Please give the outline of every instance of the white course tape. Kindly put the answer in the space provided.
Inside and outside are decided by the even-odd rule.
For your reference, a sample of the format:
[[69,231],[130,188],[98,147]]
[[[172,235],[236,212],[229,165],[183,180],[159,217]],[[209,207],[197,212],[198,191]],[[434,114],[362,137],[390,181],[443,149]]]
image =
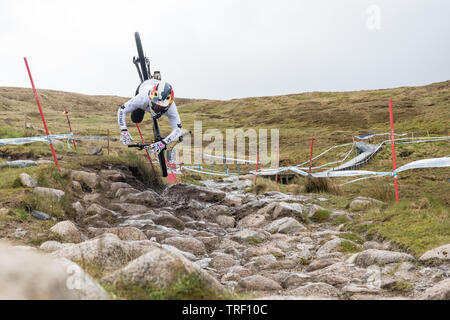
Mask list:
[[51,140],[68,139],[72,138],[74,134],[63,134],[59,135],[51,135],[47,137],[47,136],[32,137],[12,138],[4,139],[0,139],[0,146],[5,145],[20,145],[27,144],[35,142],[51,142]]

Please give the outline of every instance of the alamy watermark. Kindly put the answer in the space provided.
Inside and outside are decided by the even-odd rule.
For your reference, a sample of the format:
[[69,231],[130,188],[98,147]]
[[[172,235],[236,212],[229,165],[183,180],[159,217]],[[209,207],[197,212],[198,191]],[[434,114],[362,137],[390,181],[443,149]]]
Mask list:
[[366,9],[367,19],[366,24],[368,29],[371,30],[380,30],[381,28],[381,8],[377,5],[371,5]]
[[[259,156],[259,162],[265,166],[271,167],[276,165],[277,155],[279,148],[279,129],[258,129],[258,131],[254,129],[226,129],[224,132],[218,129],[209,129],[203,132],[203,125],[202,121],[194,121],[194,129],[191,136],[185,136],[183,142],[178,144],[175,148],[177,162],[185,164],[208,164],[212,163],[217,164],[224,164],[223,156],[227,158],[228,163],[237,163],[241,160],[256,162]],[[230,161],[229,159],[236,159]]]

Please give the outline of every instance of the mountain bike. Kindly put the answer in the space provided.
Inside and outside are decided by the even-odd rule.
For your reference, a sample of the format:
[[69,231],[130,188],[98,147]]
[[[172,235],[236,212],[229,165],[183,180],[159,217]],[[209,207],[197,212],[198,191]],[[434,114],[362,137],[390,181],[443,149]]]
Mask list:
[[[140,85],[145,81],[151,79],[152,77],[151,75],[150,62],[149,58],[144,55],[143,47],[141,39],[139,33],[135,31],[135,39],[138,53],[138,57],[133,57],[133,62],[136,66],[141,83],[137,89],[136,94],[138,93]],[[158,156],[159,162],[162,172],[163,178],[168,176],[165,154],[166,150],[163,150]],[[153,118],[153,126],[154,138],[153,143],[163,140],[159,128],[158,119]],[[132,113],[132,120],[136,123],[140,123],[143,119],[145,112],[144,110],[139,109]],[[131,145],[128,147],[137,147],[141,150],[143,150],[145,146],[141,148],[142,145]]]

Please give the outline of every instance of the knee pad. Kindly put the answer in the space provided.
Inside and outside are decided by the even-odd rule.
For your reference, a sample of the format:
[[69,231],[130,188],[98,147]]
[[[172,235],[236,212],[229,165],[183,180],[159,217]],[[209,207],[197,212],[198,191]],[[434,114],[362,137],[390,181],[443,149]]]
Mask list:
[[142,122],[145,114],[145,111],[141,109],[135,109],[131,114],[131,119],[133,123],[138,123],[138,124]]

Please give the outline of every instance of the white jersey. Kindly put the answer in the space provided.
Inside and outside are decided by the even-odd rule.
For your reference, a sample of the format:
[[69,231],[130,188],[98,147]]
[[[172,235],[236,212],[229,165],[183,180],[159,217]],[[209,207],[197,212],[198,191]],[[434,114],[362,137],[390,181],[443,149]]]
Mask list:
[[[139,88],[138,94],[134,97],[125,103],[118,111],[118,123],[122,131],[127,129],[126,120],[126,115],[131,112],[137,109],[141,109],[150,113],[155,116],[154,112],[150,107],[150,102],[149,95],[154,86],[160,83],[162,81],[154,79],[150,79],[143,82]],[[171,134],[164,139],[164,143],[169,144],[180,137],[181,133],[181,121],[175,102],[172,103],[168,111],[163,114],[167,116],[169,120],[172,130]]]

